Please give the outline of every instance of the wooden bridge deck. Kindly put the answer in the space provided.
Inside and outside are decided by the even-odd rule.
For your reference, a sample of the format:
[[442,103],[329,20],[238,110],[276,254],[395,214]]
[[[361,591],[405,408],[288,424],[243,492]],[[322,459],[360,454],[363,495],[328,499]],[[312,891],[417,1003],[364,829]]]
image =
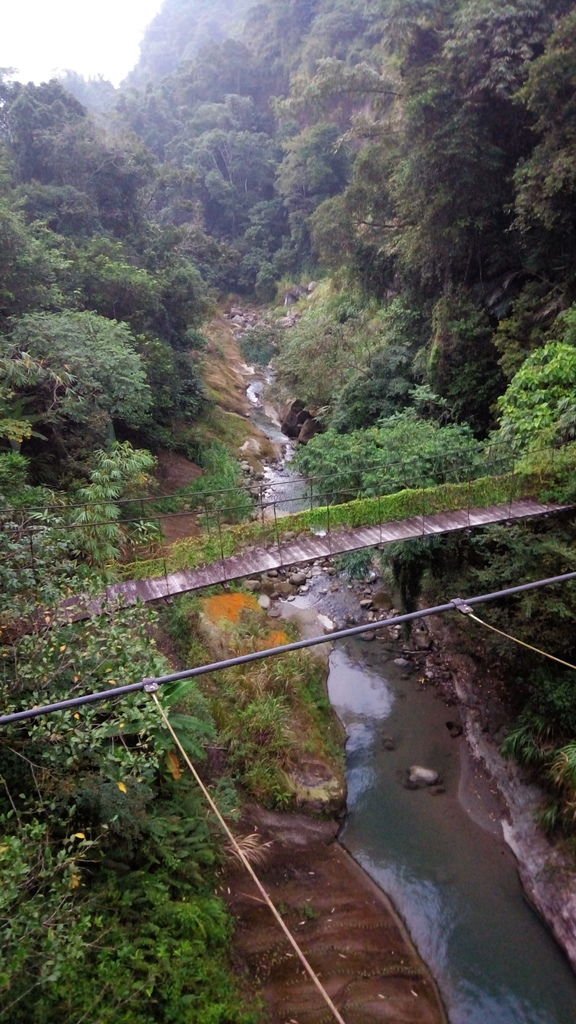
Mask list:
[[526,499],[483,508],[447,512],[410,518],[369,527],[343,528],[321,535],[308,534],[289,541],[281,541],[270,548],[250,548],[236,555],[226,557],[202,567],[174,572],[158,578],[128,581],[109,586],[101,597],[82,595],[69,599],[60,606],[60,612],[66,621],[76,621],[99,614],[110,608],[128,607],[139,602],[147,603],[279,568],[308,563],[317,559],[352,551],[430,535],[435,535],[512,520],[528,518],[565,510],[569,506]]

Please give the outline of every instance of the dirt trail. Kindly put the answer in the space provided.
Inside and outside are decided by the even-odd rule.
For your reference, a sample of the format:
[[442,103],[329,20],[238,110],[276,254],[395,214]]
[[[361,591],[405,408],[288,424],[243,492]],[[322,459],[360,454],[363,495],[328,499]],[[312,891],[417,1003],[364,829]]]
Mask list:
[[[347,1024],[444,1024],[446,1017],[435,985],[424,963],[420,960],[389,900],[335,841],[338,824],[317,821],[298,815],[277,814],[253,807],[245,814],[244,827],[247,832],[259,831],[264,842],[271,842],[264,864],[256,870]],[[234,951],[249,985],[256,983],[265,1007],[265,1020],[271,1024],[331,1024],[332,1016],[276,925],[244,871],[234,869],[221,888],[237,922]]]

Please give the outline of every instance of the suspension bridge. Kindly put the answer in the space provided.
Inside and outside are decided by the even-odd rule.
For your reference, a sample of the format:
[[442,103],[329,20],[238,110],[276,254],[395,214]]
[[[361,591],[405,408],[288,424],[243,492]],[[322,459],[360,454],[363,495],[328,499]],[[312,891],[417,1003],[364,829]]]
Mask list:
[[[236,509],[232,498],[224,491],[203,494],[194,510],[154,514],[153,499],[129,499],[121,504],[120,520],[105,518],[105,505],[88,526],[71,522],[51,529],[61,535],[75,529],[88,531],[111,525],[125,527],[137,522],[189,516],[191,532],[201,532],[147,560],[117,566],[117,571],[129,578],[110,584],[98,595],[77,594],[60,603],[58,619],[73,622],[140,603],[151,603],[193,591],[368,548],[384,548],[390,544],[564,512],[574,507],[568,503],[543,499],[552,485],[566,479],[572,468],[561,459],[558,467],[558,448],[540,451],[537,472],[498,461],[498,474],[459,481],[445,474],[443,484],[359,499],[348,490],[328,495],[326,487],[310,479],[306,510],[302,508],[302,494],[296,499],[298,511],[286,515],[290,502],[285,493],[262,492],[253,504],[252,521],[232,526]],[[30,548],[30,566],[34,569],[35,546],[49,528],[28,512],[26,523],[12,524]]]
[[302,535],[293,540],[282,540],[281,535],[272,546],[256,546],[232,556],[223,555],[214,562],[196,568],[167,572],[161,576],[137,580],[130,580],[110,585],[100,597],[73,597],[61,605],[61,612],[68,621],[75,621],[102,613],[109,609],[126,607],[139,603],[149,603],[274,570],[295,566],[365,548],[381,548],[392,543],[454,532],[494,524],[543,516],[568,510],[569,506],[558,503],[525,499],[482,508],[469,508],[428,515],[421,515],[365,527],[335,529]]

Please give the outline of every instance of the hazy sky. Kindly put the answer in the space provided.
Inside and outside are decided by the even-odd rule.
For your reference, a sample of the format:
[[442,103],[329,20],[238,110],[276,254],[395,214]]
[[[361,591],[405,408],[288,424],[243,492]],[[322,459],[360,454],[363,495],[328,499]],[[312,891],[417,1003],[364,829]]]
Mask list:
[[17,79],[38,82],[48,79],[60,70],[71,69],[88,77],[100,74],[117,84],[131,69],[138,59],[140,42],[147,25],[162,6],[163,0],[9,0],[2,17],[2,27],[0,35],[0,68],[12,67],[18,70]]

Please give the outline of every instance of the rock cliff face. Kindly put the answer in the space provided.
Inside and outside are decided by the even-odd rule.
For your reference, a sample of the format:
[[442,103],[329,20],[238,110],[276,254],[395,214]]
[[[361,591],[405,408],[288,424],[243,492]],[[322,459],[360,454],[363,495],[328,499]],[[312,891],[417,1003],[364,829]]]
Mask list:
[[460,653],[455,636],[445,624],[427,621],[438,646],[427,656],[427,675],[458,703],[467,744],[474,758],[482,763],[488,775],[496,785],[505,809],[502,825],[503,837],[517,859],[518,871],[526,896],[545,921],[576,971],[576,872],[573,859],[559,844],[550,842],[538,824],[538,815],[545,807],[545,795],[514,762],[504,759],[499,750],[502,734],[502,713],[495,690],[476,659]]
[[322,426],[319,420],[314,417],[305,407],[305,403],[298,399],[296,399],[286,408],[282,417],[281,427],[282,432],[287,436],[298,441],[298,443],[305,444],[314,436],[322,431]]

